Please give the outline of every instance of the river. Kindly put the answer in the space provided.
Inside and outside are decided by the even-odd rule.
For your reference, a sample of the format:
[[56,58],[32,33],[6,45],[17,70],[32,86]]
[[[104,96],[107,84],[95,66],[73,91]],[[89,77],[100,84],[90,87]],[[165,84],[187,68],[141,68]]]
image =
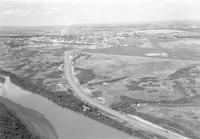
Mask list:
[[69,110],[65,108],[60,107],[54,103],[43,97],[39,95],[26,91],[22,89],[10,82],[9,78],[6,78],[6,82],[3,84],[1,84],[0,91],[0,95],[4,97],[9,99],[14,102],[20,104],[25,107],[30,108],[39,112],[43,114],[51,123],[55,129],[59,137],[59,139],[134,139],[128,135],[113,128],[109,127],[94,120],[88,118],[82,115]]

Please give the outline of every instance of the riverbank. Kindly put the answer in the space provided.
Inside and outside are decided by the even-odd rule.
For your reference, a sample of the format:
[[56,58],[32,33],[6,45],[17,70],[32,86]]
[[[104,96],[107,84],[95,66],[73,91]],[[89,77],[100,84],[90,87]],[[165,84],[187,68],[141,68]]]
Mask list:
[[[76,112],[81,113],[86,116],[90,118],[110,126],[115,128],[128,134],[132,136],[136,136],[142,138],[151,138],[156,137],[160,138],[156,135],[153,135],[144,131],[143,131],[129,127],[124,122],[120,122],[116,120],[104,115],[100,112],[99,113],[98,109],[88,105],[82,102],[77,98],[70,93],[66,93],[65,91],[55,92],[54,92],[49,89],[45,88],[40,84],[35,84],[33,83],[28,79],[18,77],[12,73],[2,70],[0,70],[0,74],[11,77],[10,78],[10,81],[23,89],[27,90],[33,93],[39,94],[47,98],[60,106],[67,108]],[[86,111],[83,111],[83,107],[87,107],[90,109]]]
[[56,131],[57,135],[58,135],[59,139],[109,139],[137,139],[139,138],[132,137],[127,134],[124,133],[103,124],[85,116],[81,114],[74,112],[69,109],[61,107],[44,97],[40,95],[32,93],[19,87],[12,83],[10,81],[8,77],[6,77],[6,81],[4,85],[3,83],[2,90],[2,96],[20,105],[31,109],[43,114],[47,120],[51,123]]
[[17,104],[5,98],[1,97],[0,98],[0,138],[3,139],[11,138],[14,139],[47,139],[49,138],[54,139],[58,139],[58,137],[55,131],[49,122],[43,116],[43,115],[37,112]]

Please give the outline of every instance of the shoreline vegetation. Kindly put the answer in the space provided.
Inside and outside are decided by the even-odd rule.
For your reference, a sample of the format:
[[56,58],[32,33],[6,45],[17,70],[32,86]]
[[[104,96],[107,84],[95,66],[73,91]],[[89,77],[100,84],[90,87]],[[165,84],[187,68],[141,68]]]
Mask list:
[[58,139],[57,133],[56,132],[48,120],[40,113],[31,109],[22,106],[13,102],[6,98],[0,96],[0,138],[3,139]]
[[4,139],[8,138],[23,139],[40,139],[40,137],[38,136],[33,135],[27,128],[23,123],[21,119],[17,118],[16,113],[15,113],[7,108],[6,105],[0,102],[0,131],[0,138]]
[[1,76],[0,77],[0,83],[4,83],[5,82],[5,78]]
[[[50,100],[58,105],[62,107],[67,108],[75,112],[81,113],[86,116],[92,119],[105,124],[109,126],[124,132],[132,136],[140,137],[142,139],[146,139],[155,138],[164,139],[164,137],[156,134],[150,133],[146,131],[135,129],[132,127],[128,127],[125,122],[120,122],[115,119],[113,119],[108,116],[102,114],[98,109],[98,108],[93,107],[88,104],[84,103],[73,95],[72,93],[68,93],[65,91],[53,91],[39,84],[31,82],[28,78],[21,78],[12,73],[11,72],[0,69],[0,74],[9,77],[11,82],[16,85],[23,89],[42,96]],[[82,111],[85,106],[89,108],[90,109],[86,111]]]

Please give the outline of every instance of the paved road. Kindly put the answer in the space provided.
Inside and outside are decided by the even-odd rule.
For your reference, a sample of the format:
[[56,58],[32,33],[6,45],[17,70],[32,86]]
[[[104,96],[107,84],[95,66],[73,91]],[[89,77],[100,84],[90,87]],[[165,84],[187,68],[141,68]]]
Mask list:
[[161,135],[170,139],[188,139],[187,137],[180,135],[169,130],[163,128],[159,126],[149,122],[137,116],[131,115],[133,116],[129,116],[116,111],[109,108],[97,102],[86,95],[76,82],[75,79],[72,74],[72,65],[70,57],[70,54],[74,52],[72,51],[67,51],[65,52],[64,63],[64,71],[66,78],[78,97],[85,102],[89,103],[90,105],[95,106],[100,109],[115,116],[119,119],[126,121],[131,125],[140,129],[148,131]]

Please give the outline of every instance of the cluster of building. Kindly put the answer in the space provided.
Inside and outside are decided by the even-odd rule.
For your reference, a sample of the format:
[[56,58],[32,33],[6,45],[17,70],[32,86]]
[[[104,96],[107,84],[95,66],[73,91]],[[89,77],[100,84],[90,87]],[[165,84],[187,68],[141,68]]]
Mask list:
[[117,31],[81,31],[69,34],[68,33],[62,34],[54,34],[34,35],[27,35],[29,36],[23,35],[16,36],[13,38],[12,36],[8,36],[7,39],[0,40],[0,44],[1,43],[8,46],[11,44],[15,47],[23,46],[44,45],[42,44],[48,45],[46,44],[57,45],[72,46],[76,48],[86,48],[91,49],[102,48],[106,48],[118,46],[121,46],[120,41],[131,38],[136,38],[137,36],[134,32],[128,31],[130,32],[124,31],[121,32]]

